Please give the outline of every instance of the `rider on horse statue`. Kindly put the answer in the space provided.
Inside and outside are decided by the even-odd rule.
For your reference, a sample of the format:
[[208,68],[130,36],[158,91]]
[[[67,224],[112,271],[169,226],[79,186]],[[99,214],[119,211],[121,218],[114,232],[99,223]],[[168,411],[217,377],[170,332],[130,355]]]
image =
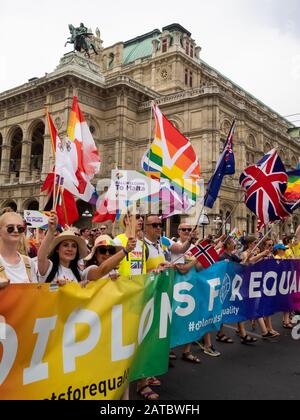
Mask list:
[[90,37],[93,36],[93,33],[90,33],[83,23],[80,23],[80,26],[76,28],[72,25],[70,23],[69,28],[71,35],[71,36],[68,40],[65,46],[69,43],[74,45],[74,51],[76,51],[80,52],[83,50],[90,59],[90,57],[89,50],[92,49],[97,56],[98,54],[96,47],[96,46],[93,41]]

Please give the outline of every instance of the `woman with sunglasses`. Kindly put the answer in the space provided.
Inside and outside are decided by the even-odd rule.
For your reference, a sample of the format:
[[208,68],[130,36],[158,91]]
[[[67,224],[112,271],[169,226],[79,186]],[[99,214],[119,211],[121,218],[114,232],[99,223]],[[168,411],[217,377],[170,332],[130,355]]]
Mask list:
[[33,260],[26,256],[22,255],[18,252],[20,245],[20,243],[25,231],[25,227],[24,222],[21,216],[13,212],[7,212],[0,217],[0,275],[2,287],[8,284],[37,283],[37,277],[35,265]]
[[92,281],[100,279],[109,278],[112,280],[116,280],[121,275],[117,269],[122,260],[136,247],[136,240],[131,238],[129,239],[125,249],[118,247],[108,235],[102,235],[97,238],[94,246],[90,254],[85,258],[86,264],[85,272],[87,280]]
[[75,235],[73,231],[66,231],[57,237],[54,236],[56,231],[57,221],[57,217],[56,212],[52,212],[48,224],[48,232],[38,252],[38,270],[40,277],[40,281],[49,283],[56,282],[61,285],[71,282],[79,282],[99,279],[108,274],[120,261],[126,257],[127,251],[123,249],[116,255],[112,259],[107,261],[100,266],[93,269],[81,271],[79,267],[79,260],[87,256],[88,250],[85,241],[80,237]]

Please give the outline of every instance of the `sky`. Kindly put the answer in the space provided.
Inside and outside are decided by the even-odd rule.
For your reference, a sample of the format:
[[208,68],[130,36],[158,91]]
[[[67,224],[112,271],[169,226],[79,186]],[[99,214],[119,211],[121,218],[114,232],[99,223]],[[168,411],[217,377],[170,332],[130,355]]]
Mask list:
[[179,23],[191,32],[197,44],[202,47],[201,58],[210,65],[283,116],[299,114],[289,119],[300,126],[300,27],[299,23],[300,11],[300,0],[191,0],[187,2],[180,0],[153,0],[146,2],[139,0],[113,0],[109,1],[95,0],[53,0],[46,2],[35,0],[5,0],[1,6],[0,19],[0,34],[2,42],[0,50],[0,92],[13,88],[27,82],[31,77],[40,77],[55,70],[63,54],[71,50],[73,46],[63,47],[69,35],[68,23],[78,27],[81,21],[88,27],[94,30],[99,27],[105,48],[119,41],[126,41],[155,29],[159,29],[172,23]]

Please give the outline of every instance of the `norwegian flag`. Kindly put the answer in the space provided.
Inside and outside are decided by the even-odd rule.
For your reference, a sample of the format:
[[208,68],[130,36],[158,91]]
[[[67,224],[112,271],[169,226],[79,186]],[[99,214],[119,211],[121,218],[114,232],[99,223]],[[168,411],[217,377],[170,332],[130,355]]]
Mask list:
[[284,196],[287,187],[288,177],[284,166],[275,148],[267,154],[255,165],[248,167],[240,177],[240,183],[246,194],[245,202],[247,206],[259,219],[258,227],[259,231],[263,227],[278,220],[283,220],[289,217],[292,213],[292,204],[287,202]]
[[205,240],[206,241],[203,241],[193,248],[190,251],[195,258],[201,263],[202,267],[206,269],[213,265],[215,263],[219,261],[219,255],[212,244],[209,242]]

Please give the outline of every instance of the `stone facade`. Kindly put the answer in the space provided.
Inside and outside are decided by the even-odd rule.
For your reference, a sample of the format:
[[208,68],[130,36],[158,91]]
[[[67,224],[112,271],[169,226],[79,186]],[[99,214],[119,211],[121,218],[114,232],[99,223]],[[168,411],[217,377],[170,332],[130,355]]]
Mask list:
[[[147,147],[151,131],[151,101],[155,99],[163,112],[183,134],[190,138],[200,159],[202,175],[207,182],[212,173],[234,116],[237,120],[237,131],[235,136],[236,176],[226,177],[218,200],[210,216],[211,220],[224,219],[236,207],[229,224],[239,226],[241,230],[251,232],[255,230],[255,219],[243,204],[238,204],[242,197],[238,181],[240,173],[247,165],[256,161],[267,151],[274,147],[278,149],[287,168],[296,167],[300,153],[300,139],[287,133],[293,128],[289,122],[200,59],[201,49],[192,38],[190,33],[179,25],[174,24],[124,43],[120,43],[105,49],[100,38],[95,39],[100,53],[88,59],[80,54],[66,53],[55,71],[37,79],[32,79],[24,85],[0,94],[0,134],[1,156],[0,187],[0,208],[10,205],[20,212],[26,209],[42,209],[46,199],[40,192],[40,187],[53,165],[53,156],[48,127],[45,118],[45,106],[50,111],[61,138],[65,136],[73,96],[77,95],[81,106],[102,156],[102,167],[96,183],[110,176],[110,171],[116,167],[127,169],[139,169],[141,158]],[[288,222],[285,228],[288,233],[299,222],[296,215],[293,222]],[[213,232],[217,230],[217,222],[210,227]]]

